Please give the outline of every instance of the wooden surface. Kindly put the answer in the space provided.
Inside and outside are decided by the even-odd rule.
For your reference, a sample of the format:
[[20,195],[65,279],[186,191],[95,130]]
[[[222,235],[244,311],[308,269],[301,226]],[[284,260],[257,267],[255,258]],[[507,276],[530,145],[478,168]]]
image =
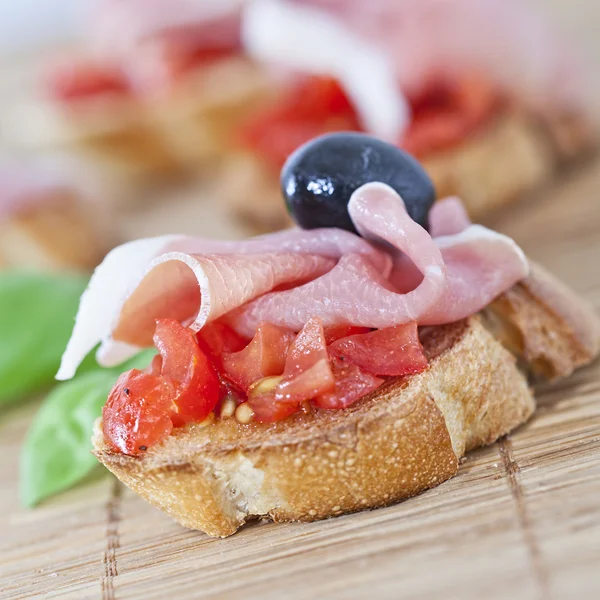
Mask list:
[[[555,385],[537,388],[539,408],[531,422],[501,442],[469,455],[456,478],[422,495],[396,506],[313,524],[251,524],[229,539],[217,540],[184,529],[105,475],[30,511],[20,508],[17,493],[19,448],[37,404],[29,403],[0,416],[0,598],[130,599],[199,598],[330,598],[451,599],[510,598],[514,600],[600,598],[600,367],[598,363]],[[492,224],[515,238],[532,258],[544,264],[600,307],[600,160],[582,167],[523,206],[515,207]],[[144,235],[181,230],[212,235],[241,235],[220,216],[191,196],[179,203],[176,215],[170,208],[155,206],[141,219],[133,213],[124,223],[124,233]],[[600,56],[593,11],[600,12],[600,7],[589,0],[534,0],[557,11],[566,28],[579,37],[591,63]],[[596,73],[596,87],[600,92],[600,73]]]
[[[17,497],[18,454],[34,405],[21,406],[0,419],[0,598],[44,597],[121,599],[206,598],[407,598],[495,598],[528,599],[600,597],[600,363],[555,386],[543,386],[538,389],[539,410],[530,423],[501,442],[470,455],[455,479],[398,506],[313,524],[253,524],[226,540],[213,540],[200,533],[187,531],[106,476],[50,501],[32,512],[19,508]],[[501,217],[494,225],[515,237],[530,256],[548,266],[600,307],[600,161],[580,168],[560,184]],[[164,227],[163,209],[157,207],[144,219],[144,229]]]

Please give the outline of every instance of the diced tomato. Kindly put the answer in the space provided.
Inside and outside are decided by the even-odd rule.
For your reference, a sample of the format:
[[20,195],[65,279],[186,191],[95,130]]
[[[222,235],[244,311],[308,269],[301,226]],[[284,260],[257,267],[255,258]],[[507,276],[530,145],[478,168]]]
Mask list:
[[229,354],[223,354],[223,374],[242,389],[247,392],[253,383],[265,377],[283,374],[288,349],[294,338],[294,334],[291,330],[268,323],[260,323],[255,336],[249,344],[241,351]]
[[168,377],[176,383],[176,393],[173,399],[175,410],[171,416],[174,426],[178,427],[190,422],[204,420],[216,405],[219,399],[219,380],[216,372],[206,355],[200,348],[193,333],[175,320],[171,319],[162,319],[157,321],[154,342],[162,357],[162,375]]
[[308,321],[289,348],[282,377],[268,382],[269,386],[265,388],[265,382],[260,382],[250,392],[248,401],[255,413],[255,420],[265,422],[271,422],[280,420],[299,410],[302,402],[310,400],[317,395],[332,391],[335,387],[328,356],[322,322],[314,317]]
[[366,333],[372,331],[369,328],[349,325],[337,325],[335,326],[329,326],[324,328],[325,341],[328,346],[337,340],[348,336]]
[[344,361],[335,356],[332,356],[331,364],[335,383],[335,387],[334,391],[315,397],[312,401],[313,406],[323,409],[341,409],[350,406],[368,394],[372,392],[384,383],[384,380],[377,377],[360,368],[358,365]]
[[54,68],[47,77],[47,86],[52,97],[60,101],[69,102],[83,100],[101,95],[127,95],[131,93],[130,85],[122,71],[115,67],[100,65],[90,62],[72,62]]
[[336,80],[330,77],[316,76],[305,78],[278,102],[276,106],[256,115],[241,128],[240,141],[242,145],[250,148],[260,155],[274,167],[278,169],[282,166],[289,155],[298,147],[316,136],[333,131],[360,130],[357,115],[345,92]]
[[248,399],[248,403],[254,412],[254,420],[258,422],[273,423],[285,419],[298,411],[300,407],[298,403],[277,401],[275,398],[275,388],[271,390],[254,394],[251,393]]
[[277,387],[275,395],[275,400],[286,403],[293,403],[298,404],[334,390],[336,385],[329,360],[327,359],[322,359],[307,369],[287,379],[284,379]]
[[302,79],[297,86],[291,90],[287,101],[278,105],[281,114],[293,118],[309,120],[326,119],[337,116],[347,116],[356,117],[355,111],[345,91],[335,78],[328,76],[313,76]]
[[333,390],[335,385],[329,362],[323,325],[319,319],[311,318],[297,336],[289,350],[285,365],[283,380],[276,388],[275,399],[284,402],[300,403],[313,398],[317,395]]
[[371,373],[376,375],[399,376],[417,373],[424,370],[428,366],[428,362],[424,354],[418,335],[417,324],[414,322],[378,330],[372,332],[339,339],[331,345],[331,352],[338,357],[350,361]]
[[145,371],[149,373],[157,376],[161,374],[163,361],[161,354],[156,354],[153,358],[149,366]]
[[225,353],[234,353],[242,350],[248,345],[248,340],[239,335],[230,327],[217,321],[208,324],[203,327],[197,335],[197,341],[201,348],[217,367],[221,369],[222,363],[222,355]]
[[311,318],[296,337],[288,352],[285,362],[284,377],[289,378],[306,370],[314,365],[320,360],[328,358],[324,330],[322,323],[319,318]]
[[139,371],[134,369],[121,375],[114,386],[102,411],[102,423],[104,437],[112,450],[131,455],[136,455],[166,438],[171,433],[173,426],[170,416],[172,405],[172,399],[175,394],[174,387],[164,378]]

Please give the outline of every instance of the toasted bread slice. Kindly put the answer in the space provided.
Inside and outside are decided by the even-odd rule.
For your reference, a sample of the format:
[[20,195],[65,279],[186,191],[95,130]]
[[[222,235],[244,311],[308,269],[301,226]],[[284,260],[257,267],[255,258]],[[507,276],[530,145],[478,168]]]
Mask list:
[[[581,114],[561,114],[536,116],[512,106],[503,114],[472,138],[457,146],[445,151],[422,157],[422,163],[435,184],[439,198],[454,195],[460,196],[474,220],[481,220],[491,211],[510,204],[551,178],[560,166],[590,151],[596,143],[594,129]],[[277,173],[266,165],[258,156],[241,152],[233,157],[226,172],[223,176],[221,196],[229,201],[232,214],[245,223],[254,231],[263,232],[284,228],[291,223],[282,202]]]
[[153,121],[170,149],[184,168],[194,170],[205,167],[211,167],[227,153],[239,128],[252,112],[270,100],[275,93],[272,78],[261,66],[244,57],[239,56],[217,61],[214,65],[206,66],[186,78],[168,94],[158,98],[149,106]]
[[87,158],[108,175],[145,184],[183,175],[190,171],[195,172],[200,168],[212,168],[230,147],[232,138],[241,121],[273,93],[273,83],[269,74],[247,58],[234,56],[197,69],[168,90],[140,100],[134,97],[99,97],[74,110],[51,104],[43,97],[19,104],[4,121],[11,144],[29,150],[55,148]]
[[276,521],[310,521],[394,503],[443,482],[457,472],[460,460],[468,450],[489,444],[527,420],[536,405],[523,372],[517,367],[515,353],[526,367],[552,378],[563,376],[594,359],[600,348],[600,319],[581,299],[535,264],[529,278],[513,287],[478,317],[445,326],[425,328],[420,334],[431,366],[418,375],[390,380],[381,388],[349,409],[298,414],[277,424],[239,424],[235,419],[209,420],[180,431],[139,458],[114,453],[105,445],[99,422],[92,442],[97,458],[124,483],[185,526],[216,536],[229,536],[251,517],[269,517]]
[[431,362],[429,369],[419,375],[392,380],[356,405],[346,410],[299,414],[277,424],[239,424],[234,418],[196,425],[174,435],[139,459],[114,453],[105,446],[99,428],[94,439],[95,454],[107,468],[132,489],[185,525],[217,537],[230,535],[251,517],[267,516],[277,521],[308,521],[393,503],[436,485],[455,475],[465,451],[492,442],[525,421],[534,411],[534,400],[524,377],[517,369],[514,358],[475,318],[448,326],[432,328],[424,332],[424,346]]
[[34,268],[46,270],[91,270],[98,264],[110,246],[110,241],[99,224],[97,217],[80,199],[77,194],[66,189],[59,188],[41,202],[32,204],[0,219],[0,266]]

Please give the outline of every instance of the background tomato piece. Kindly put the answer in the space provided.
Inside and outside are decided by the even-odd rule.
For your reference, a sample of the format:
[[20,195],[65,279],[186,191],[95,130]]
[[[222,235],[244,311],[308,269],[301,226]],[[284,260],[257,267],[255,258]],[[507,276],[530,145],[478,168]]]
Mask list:
[[314,406],[323,409],[338,409],[347,408],[382,385],[385,381],[369,373],[362,369],[357,365],[343,361],[333,355],[331,364],[333,374],[335,381],[335,389],[328,393],[320,395],[314,398],[311,403]]
[[416,373],[424,370],[428,365],[418,334],[417,323],[413,323],[377,330],[369,333],[347,337],[336,341],[330,347],[332,354],[354,363],[369,372],[376,375],[399,376]]
[[99,65],[91,62],[71,62],[56,67],[47,75],[47,87],[52,97],[67,102],[80,100],[105,94],[126,95],[131,92],[129,83],[122,71],[115,67]]
[[204,420],[215,407],[219,399],[219,381],[216,371],[206,355],[200,348],[193,333],[175,320],[171,319],[162,319],[157,321],[157,325],[154,337],[154,342],[163,359],[162,370],[162,375],[174,381],[176,385],[176,393],[173,399],[175,406],[175,411],[171,416],[174,426],[179,427],[191,422]]
[[298,147],[314,137],[333,131],[360,130],[357,114],[340,84],[333,78],[324,76],[304,77],[282,97],[275,107],[270,107],[267,112],[258,113],[242,127],[239,138],[242,145],[250,148],[278,169],[282,167],[289,155]]
[[485,123],[497,111],[502,101],[496,90],[488,81],[476,76],[467,76],[460,79],[456,79],[451,82],[443,81],[434,82],[417,98],[413,98],[411,102],[413,117],[409,128],[401,144],[404,149],[419,156],[459,144]]
[[121,375],[114,386],[102,411],[102,422],[104,437],[113,450],[130,455],[138,455],[150,446],[160,442],[170,435],[174,425],[169,416],[175,391],[168,381],[161,377],[136,370],[132,370]]
[[235,353],[223,355],[223,374],[246,392],[253,383],[263,378],[282,374],[286,363],[286,357],[289,348],[294,338],[294,334],[291,330],[268,323],[260,323],[255,336],[245,349]]

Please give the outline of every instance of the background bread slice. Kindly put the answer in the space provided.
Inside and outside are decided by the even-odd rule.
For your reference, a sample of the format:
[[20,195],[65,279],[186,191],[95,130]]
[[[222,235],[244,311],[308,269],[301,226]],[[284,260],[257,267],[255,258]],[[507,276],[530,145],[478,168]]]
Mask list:
[[76,192],[60,188],[41,200],[21,207],[13,213],[0,217],[0,267],[16,267],[49,270],[91,270],[97,265],[111,246],[112,240],[101,220],[103,216],[82,201]]
[[[489,212],[510,204],[550,179],[563,164],[589,152],[596,144],[596,131],[582,114],[562,114],[536,115],[513,106],[473,137],[456,147],[421,158],[423,165],[433,179],[439,198],[457,194],[464,202],[474,220],[485,219]],[[258,232],[270,231],[286,227],[291,223],[283,205],[277,171],[268,167],[260,157],[247,152],[234,153],[221,180],[219,196],[228,200],[232,214]]]
[[150,502],[167,512],[183,525],[218,537],[232,534],[249,518],[265,515],[277,521],[309,521],[393,503],[439,484],[457,473],[460,460],[468,450],[492,442],[525,421],[534,410],[534,400],[523,375],[517,369],[514,358],[475,318],[447,326],[424,330],[424,345],[432,363],[427,371],[415,376],[393,380],[350,409],[300,414],[280,423],[241,425],[232,419],[197,425],[170,437],[166,442],[137,459],[112,452],[104,445],[99,428],[94,439],[95,454],[118,478]]

